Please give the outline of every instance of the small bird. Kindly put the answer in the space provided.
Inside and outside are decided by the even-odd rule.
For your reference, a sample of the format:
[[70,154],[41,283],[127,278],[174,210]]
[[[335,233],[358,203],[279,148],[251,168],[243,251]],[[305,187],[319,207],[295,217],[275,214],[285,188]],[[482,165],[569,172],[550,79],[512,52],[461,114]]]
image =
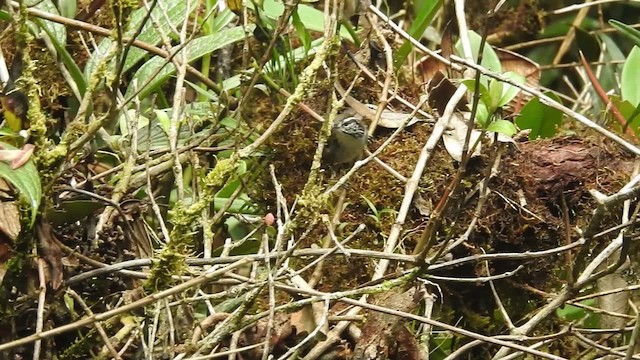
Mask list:
[[365,14],[371,2],[370,0],[346,0],[344,5],[343,12],[343,21],[351,21],[357,28],[359,16]]
[[331,134],[328,140],[324,155],[324,159],[329,163],[333,165],[339,165],[346,164],[351,165],[356,161],[362,158],[363,153],[368,141],[367,128],[366,124],[360,119],[355,116],[344,115],[337,119],[333,125]]

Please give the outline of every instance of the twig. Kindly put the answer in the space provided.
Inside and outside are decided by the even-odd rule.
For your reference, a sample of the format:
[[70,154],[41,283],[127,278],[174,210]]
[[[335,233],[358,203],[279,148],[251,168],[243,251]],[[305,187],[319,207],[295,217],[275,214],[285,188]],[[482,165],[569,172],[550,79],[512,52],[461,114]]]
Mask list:
[[[101,322],[96,322],[94,325],[105,345],[111,354],[112,357],[118,360],[122,359],[114,347],[109,337],[100,323]],[[93,312],[91,310],[86,304],[84,300],[73,290],[69,288],[65,292],[72,297],[80,304],[83,309],[89,316],[93,316]]]
[[[39,290],[36,323],[36,329],[35,327],[36,334],[42,333],[44,320],[44,310],[46,298],[46,280],[44,272],[45,262],[44,258],[38,258],[37,264],[38,266]],[[42,341],[43,340],[39,339],[34,342],[33,357],[34,360],[39,360],[40,356]]]
[[53,329],[14,340],[8,343],[0,344],[0,351],[6,350],[31,343],[38,340],[44,339],[70,331],[81,328],[99,321],[103,321],[113,317],[141,307],[145,307],[169,296],[180,293],[191,288],[199,286],[211,280],[221,276],[227,272],[247,264],[252,260],[242,259],[218,270],[206,273],[195,278],[173,287],[150,295],[126,305],[105,312],[92,315],[85,318]]

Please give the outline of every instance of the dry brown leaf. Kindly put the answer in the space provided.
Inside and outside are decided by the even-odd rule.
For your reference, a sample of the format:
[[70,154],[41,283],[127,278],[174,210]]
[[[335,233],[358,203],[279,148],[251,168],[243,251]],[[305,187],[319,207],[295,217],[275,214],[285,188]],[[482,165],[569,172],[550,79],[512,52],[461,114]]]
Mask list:
[[0,202],[0,232],[6,235],[11,242],[14,242],[17,238],[21,230],[19,207],[18,203],[15,201],[8,201],[6,202]]
[[[467,132],[467,122],[459,114],[454,113],[443,135],[443,140],[446,150],[453,159],[459,162],[461,161],[463,148]],[[481,135],[481,132],[477,130],[472,130],[469,145],[469,150],[477,141],[478,143],[470,157],[475,157],[481,154],[482,143],[478,141]]]
[[52,289],[56,290],[60,288],[63,280],[63,261],[62,263],[63,254],[58,244],[54,234],[53,229],[49,223],[43,220],[40,220],[36,229],[39,242],[39,250],[41,255],[45,260],[48,266],[48,276]]

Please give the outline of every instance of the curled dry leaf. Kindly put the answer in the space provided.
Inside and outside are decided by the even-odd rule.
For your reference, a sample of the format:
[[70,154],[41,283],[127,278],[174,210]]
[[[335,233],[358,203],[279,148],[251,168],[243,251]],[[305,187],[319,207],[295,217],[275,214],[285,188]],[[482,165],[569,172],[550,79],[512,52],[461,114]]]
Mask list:
[[[377,124],[378,126],[390,129],[396,129],[400,127],[406,120],[410,113],[399,111],[385,109],[382,113],[380,118]],[[407,122],[406,127],[408,127],[418,122],[423,121],[434,121],[433,117],[427,119],[422,117],[414,116]],[[377,108],[375,105],[369,104],[365,105],[374,112],[375,112]]]
[[[628,304],[630,296],[629,291],[623,291],[621,292],[616,292],[602,296],[598,298],[598,304],[600,308],[611,313],[629,314],[629,309]],[[601,292],[606,292],[612,290],[625,288],[629,285],[623,276],[619,273],[613,273],[603,277],[596,282],[597,290]],[[602,325],[608,328],[617,328],[624,327],[626,319],[616,316],[602,314],[600,320]]]
[[[460,114],[454,113],[443,135],[443,140],[446,150],[453,159],[460,162],[462,158],[462,153],[467,131],[467,123]],[[482,144],[479,140],[481,135],[481,132],[477,130],[472,130],[471,136],[468,147],[471,148],[476,142],[478,143],[471,155],[472,158],[481,154],[481,150]]]
[[[352,359],[399,359],[416,360],[421,359],[420,346],[415,338],[407,328],[407,321],[400,317],[378,312],[371,312],[362,330],[362,335],[357,341]],[[376,305],[405,312],[413,312],[419,303],[414,300],[417,290],[411,289],[402,293],[395,289],[377,296]]]
[[0,161],[11,162],[11,168],[14,170],[24,165],[30,158],[33,153],[35,146],[31,144],[26,144],[20,149],[3,149],[0,145]]
[[[431,108],[436,110],[438,114],[443,115],[446,107],[452,97],[457,90],[458,87],[449,80],[442,71],[437,71],[429,81],[427,85],[428,103]],[[456,106],[457,110],[462,111],[469,111],[466,99],[462,98]]]
[[11,168],[15,170],[15,169],[19,168],[25,164],[31,157],[35,148],[35,146],[31,144],[25,144],[20,150],[16,150],[18,151],[16,158],[12,160]]

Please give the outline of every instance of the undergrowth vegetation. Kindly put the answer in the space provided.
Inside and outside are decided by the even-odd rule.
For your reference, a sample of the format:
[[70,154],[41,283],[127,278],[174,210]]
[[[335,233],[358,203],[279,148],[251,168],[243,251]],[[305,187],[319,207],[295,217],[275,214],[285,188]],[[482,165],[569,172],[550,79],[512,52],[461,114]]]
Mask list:
[[[413,2],[234,0],[59,0],[4,2],[0,10],[0,70],[2,117],[0,128],[0,359],[206,359],[220,357],[247,359],[321,359],[640,358],[640,325],[635,296],[638,288],[637,239],[640,115],[640,31],[636,30],[637,1],[509,1],[417,0]],[[332,161],[336,154],[356,161]]]

